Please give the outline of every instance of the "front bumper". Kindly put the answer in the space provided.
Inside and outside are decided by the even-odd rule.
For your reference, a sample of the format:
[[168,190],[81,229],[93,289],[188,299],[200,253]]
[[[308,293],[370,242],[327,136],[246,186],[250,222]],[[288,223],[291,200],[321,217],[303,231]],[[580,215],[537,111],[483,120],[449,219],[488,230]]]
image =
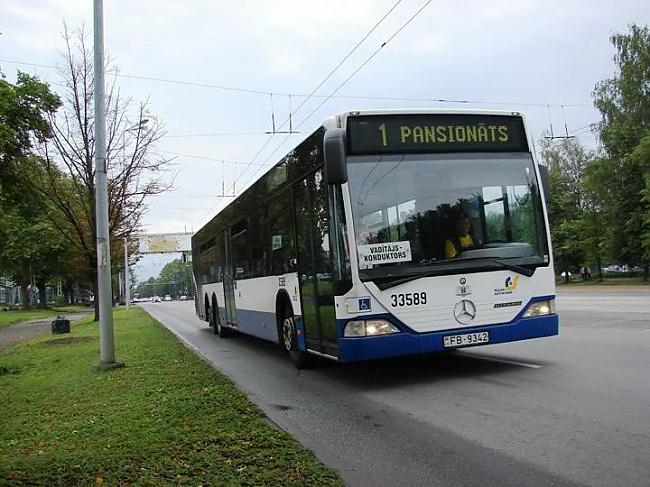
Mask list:
[[407,355],[432,353],[452,349],[443,347],[443,340],[445,336],[488,331],[490,340],[489,344],[502,343],[557,335],[559,328],[558,314],[539,317],[519,318],[509,323],[450,330],[418,334],[405,331],[389,335],[370,337],[339,338],[339,362],[352,362]]

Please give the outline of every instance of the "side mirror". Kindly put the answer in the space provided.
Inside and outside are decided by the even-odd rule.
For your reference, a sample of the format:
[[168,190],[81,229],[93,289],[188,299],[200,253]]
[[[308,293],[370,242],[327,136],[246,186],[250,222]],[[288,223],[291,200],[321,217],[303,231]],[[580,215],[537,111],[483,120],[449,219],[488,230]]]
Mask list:
[[325,179],[328,184],[342,184],[348,182],[345,141],[346,141],[346,133],[344,129],[338,128],[332,128],[327,130],[324,136],[324,157]]
[[541,181],[542,188],[544,195],[547,205],[550,201],[551,197],[550,178],[549,173],[548,166],[544,165],[538,165]]

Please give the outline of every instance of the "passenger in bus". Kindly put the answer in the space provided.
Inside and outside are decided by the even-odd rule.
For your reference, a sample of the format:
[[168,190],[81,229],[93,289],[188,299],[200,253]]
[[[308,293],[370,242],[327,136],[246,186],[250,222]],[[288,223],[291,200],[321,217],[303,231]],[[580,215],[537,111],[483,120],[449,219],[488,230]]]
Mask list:
[[372,233],[369,226],[361,221],[356,223],[356,232],[357,244],[361,245],[375,243],[376,238]]
[[454,235],[450,236],[445,242],[445,258],[450,259],[456,257],[461,254],[463,250],[474,246],[474,242],[472,237],[469,233],[470,227],[470,220],[466,213],[460,213],[457,218],[454,229],[455,231]]

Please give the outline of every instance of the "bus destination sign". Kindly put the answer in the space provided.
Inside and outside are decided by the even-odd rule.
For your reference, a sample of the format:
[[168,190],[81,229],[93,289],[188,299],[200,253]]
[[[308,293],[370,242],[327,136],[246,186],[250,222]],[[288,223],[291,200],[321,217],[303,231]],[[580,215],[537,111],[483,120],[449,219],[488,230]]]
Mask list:
[[391,115],[368,115],[350,116],[347,120],[347,131],[349,150],[351,155],[383,153],[431,153],[454,152],[527,152],[528,148],[522,118],[518,116],[467,114],[393,114]]

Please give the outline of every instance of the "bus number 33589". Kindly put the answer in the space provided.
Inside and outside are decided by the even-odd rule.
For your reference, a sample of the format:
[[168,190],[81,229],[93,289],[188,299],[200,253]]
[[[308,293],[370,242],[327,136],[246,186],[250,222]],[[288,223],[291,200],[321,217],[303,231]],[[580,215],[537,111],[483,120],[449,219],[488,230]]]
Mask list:
[[427,304],[427,296],[426,292],[416,292],[414,293],[407,293],[391,294],[391,306],[393,307],[414,306]]

